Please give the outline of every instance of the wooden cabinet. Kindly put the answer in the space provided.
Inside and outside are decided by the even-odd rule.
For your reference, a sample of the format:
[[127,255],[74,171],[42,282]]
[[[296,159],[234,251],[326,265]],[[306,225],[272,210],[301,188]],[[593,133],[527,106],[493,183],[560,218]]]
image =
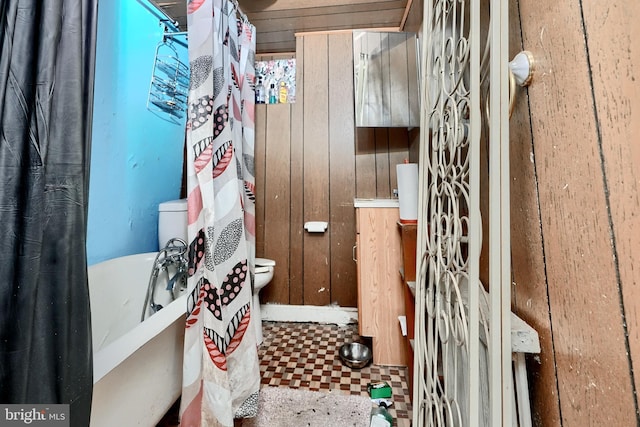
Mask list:
[[397,316],[405,316],[402,280],[399,272],[402,265],[402,252],[400,235],[397,229],[399,214],[398,208],[378,207],[356,208],[356,225],[357,231],[356,244],[359,332],[361,336],[371,337],[373,344],[373,364],[407,366],[407,351]]
[[413,389],[413,348],[415,333],[415,295],[416,273],[416,252],[417,230],[417,224],[405,224],[398,222],[402,243],[403,265],[403,284],[402,286],[403,290],[407,328],[407,335],[404,343],[407,353],[408,379],[410,394],[412,397]]

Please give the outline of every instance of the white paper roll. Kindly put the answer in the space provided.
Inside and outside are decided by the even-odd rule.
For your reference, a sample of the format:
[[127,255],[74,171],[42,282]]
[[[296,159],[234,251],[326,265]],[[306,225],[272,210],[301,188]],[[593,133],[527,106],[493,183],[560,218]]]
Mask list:
[[399,215],[401,221],[416,221],[418,214],[418,187],[419,183],[418,174],[418,165],[415,163],[405,163],[396,165],[397,173],[398,194],[399,204]]
[[304,228],[310,233],[323,233],[327,230],[328,223],[323,221],[309,221],[304,224]]

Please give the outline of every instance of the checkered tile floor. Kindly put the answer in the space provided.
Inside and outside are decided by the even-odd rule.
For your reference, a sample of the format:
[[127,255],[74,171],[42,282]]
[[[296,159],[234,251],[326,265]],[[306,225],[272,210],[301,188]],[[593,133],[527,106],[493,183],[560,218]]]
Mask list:
[[[386,366],[371,365],[359,370],[354,370],[342,365],[337,352],[343,343],[359,340],[357,325],[342,326],[306,323],[263,322],[264,341],[259,350],[261,378],[261,387],[282,387],[297,388],[318,391],[340,391],[341,393],[368,396],[367,386],[370,382],[385,381],[391,384],[393,405],[389,409],[394,419],[394,426],[407,427],[411,425],[411,406],[407,378],[407,368]],[[177,419],[178,405],[175,405],[158,427],[173,427],[179,425]]]
[[342,365],[338,355],[339,348],[343,343],[358,341],[357,325],[342,326],[306,323],[295,323],[263,322],[264,341],[259,351],[262,387],[273,386],[306,389],[315,391],[330,390],[335,391],[339,390],[343,393],[368,396],[367,386],[370,382],[386,381],[391,385],[393,405],[389,409],[398,427],[410,427],[411,407],[407,378],[407,368],[386,366],[371,365],[359,370],[352,369]]

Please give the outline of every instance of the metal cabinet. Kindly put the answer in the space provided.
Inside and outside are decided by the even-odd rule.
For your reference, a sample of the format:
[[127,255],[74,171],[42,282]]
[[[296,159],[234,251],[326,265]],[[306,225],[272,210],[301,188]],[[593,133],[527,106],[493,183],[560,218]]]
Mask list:
[[417,41],[415,33],[399,32],[385,32],[353,31],[355,107],[356,127],[419,127],[419,87],[417,51]]

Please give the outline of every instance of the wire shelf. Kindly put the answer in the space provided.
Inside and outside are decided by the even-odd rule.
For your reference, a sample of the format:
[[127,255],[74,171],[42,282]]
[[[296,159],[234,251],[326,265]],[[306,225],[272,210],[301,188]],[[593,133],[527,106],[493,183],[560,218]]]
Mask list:
[[172,41],[165,38],[156,46],[155,56],[150,85],[147,103],[147,109],[160,117],[173,123],[180,124],[182,118],[186,116],[189,85],[189,67],[179,60],[177,51]]

